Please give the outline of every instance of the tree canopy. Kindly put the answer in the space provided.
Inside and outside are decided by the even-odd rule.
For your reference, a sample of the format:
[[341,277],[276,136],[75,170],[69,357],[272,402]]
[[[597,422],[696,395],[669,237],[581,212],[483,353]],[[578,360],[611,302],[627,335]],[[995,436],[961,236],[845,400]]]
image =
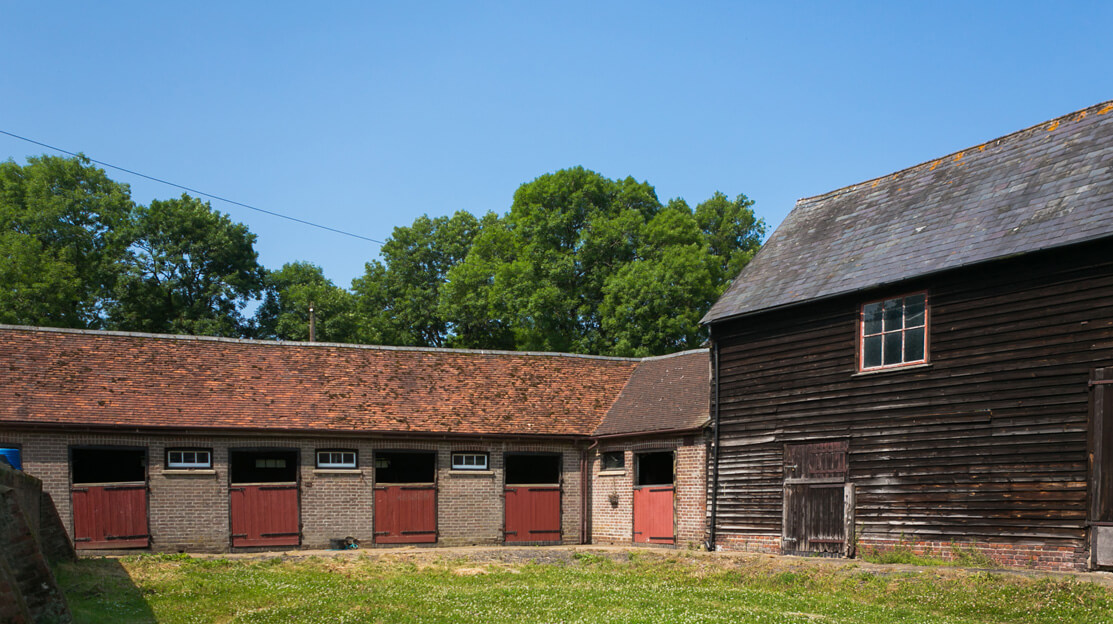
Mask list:
[[683,199],[660,202],[652,185],[629,177],[615,181],[580,166],[553,172],[519,186],[507,214],[424,216],[395,230],[349,290],[336,285],[314,264],[293,261],[272,272],[259,265],[250,229],[191,196],[134,205],[127,185],[113,181],[86,159],[44,156],[28,159],[27,165],[0,164],[0,322],[24,324],[294,340],[309,339],[309,306],[315,307],[318,340],[389,345],[559,351],[630,356],[662,354],[699,346],[707,338],[698,320],[756,252],[766,227],[743,194],[731,199],[718,191],[693,209]]

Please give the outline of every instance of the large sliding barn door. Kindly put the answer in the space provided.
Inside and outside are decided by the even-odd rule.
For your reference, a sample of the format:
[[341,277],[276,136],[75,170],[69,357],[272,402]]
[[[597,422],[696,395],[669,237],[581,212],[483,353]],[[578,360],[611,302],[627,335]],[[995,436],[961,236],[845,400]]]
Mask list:
[[848,443],[844,441],[785,445],[785,467],[782,550],[787,554],[838,554],[846,552],[846,484]]

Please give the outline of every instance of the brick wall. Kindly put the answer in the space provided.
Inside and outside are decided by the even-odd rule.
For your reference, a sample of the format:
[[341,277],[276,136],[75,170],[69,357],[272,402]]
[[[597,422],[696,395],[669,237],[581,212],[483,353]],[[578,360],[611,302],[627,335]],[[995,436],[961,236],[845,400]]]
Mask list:
[[[678,438],[603,442],[594,450],[591,460],[592,488],[591,497],[592,503],[591,534],[593,543],[606,544],[630,544],[633,537],[633,498],[635,455],[640,452],[670,450],[676,452],[675,499],[675,523],[678,546],[698,547],[704,540],[706,513],[705,444],[701,435]],[[620,451],[624,453],[624,468],[619,471],[601,471],[602,453]]]
[[872,539],[860,539],[857,545],[859,556],[890,551],[898,548],[907,550],[916,555],[951,561],[971,555],[980,556],[992,561],[996,566],[1028,568],[1055,571],[1072,571],[1077,572],[1086,570],[1087,553],[1068,546],[1052,546],[1040,544],[1015,544],[984,542],[964,542]]
[[[70,446],[120,446],[147,448],[148,512],[152,551],[222,552],[230,549],[229,493],[229,449],[281,448],[298,450],[300,511],[303,548],[328,548],[331,540],[353,537],[370,547],[373,536],[374,450],[429,450],[437,452],[437,514],[440,545],[502,543],[503,517],[504,454],[509,451],[562,453],[562,542],[579,544],[581,513],[580,447],[570,443],[545,443],[492,440],[460,440],[438,441],[335,437],[84,434],[2,432],[0,443],[21,446],[25,471],[42,479],[44,490],[52,495],[66,533],[73,536],[69,459]],[[165,464],[167,448],[200,448],[212,450],[213,467],[209,470],[168,470]],[[347,471],[315,469],[315,450],[324,448],[357,450],[359,469]],[[452,451],[478,451],[490,453],[489,470],[470,474],[451,470]]]

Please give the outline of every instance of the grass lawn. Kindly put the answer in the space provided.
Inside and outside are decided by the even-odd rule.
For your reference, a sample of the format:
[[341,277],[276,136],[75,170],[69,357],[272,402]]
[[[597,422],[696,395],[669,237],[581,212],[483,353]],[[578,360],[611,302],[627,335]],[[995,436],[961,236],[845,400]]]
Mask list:
[[770,623],[874,622],[880,623],[991,622],[1113,624],[1113,589],[1071,579],[1030,578],[949,568],[911,571],[841,562],[837,564],[788,559],[723,557],[662,551],[581,551],[535,557],[494,554],[481,559],[422,551],[411,553],[253,560],[204,559],[154,555],[113,559],[86,559],[57,568],[58,576],[78,622],[512,622],[737,622]]

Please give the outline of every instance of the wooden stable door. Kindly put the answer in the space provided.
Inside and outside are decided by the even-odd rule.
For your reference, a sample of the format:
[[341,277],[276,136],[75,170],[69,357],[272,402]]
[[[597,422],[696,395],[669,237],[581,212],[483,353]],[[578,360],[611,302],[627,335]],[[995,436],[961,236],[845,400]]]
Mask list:
[[75,548],[82,549],[144,548],[149,545],[147,506],[147,488],[145,482],[133,483],[91,484],[75,484],[71,490]]
[[641,543],[676,544],[675,532],[674,511],[675,488],[671,485],[635,487],[633,495],[633,520],[634,542]]
[[848,443],[844,441],[787,445],[785,452],[785,467],[782,550],[787,554],[800,553],[840,554],[846,552],[847,544],[846,484]]
[[374,487],[374,542],[386,544],[409,543],[433,543],[437,541],[436,518],[436,487],[433,483],[419,485],[383,485]]
[[505,490],[505,539],[506,543],[519,542],[559,542],[561,538],[561,486],[524,486],[506,485]]
[[270,546],[298,546],[300,541],[298,494],[297,483],[266,483],[262,484],[233,484],[230,488],[230,505],[233,547]]

